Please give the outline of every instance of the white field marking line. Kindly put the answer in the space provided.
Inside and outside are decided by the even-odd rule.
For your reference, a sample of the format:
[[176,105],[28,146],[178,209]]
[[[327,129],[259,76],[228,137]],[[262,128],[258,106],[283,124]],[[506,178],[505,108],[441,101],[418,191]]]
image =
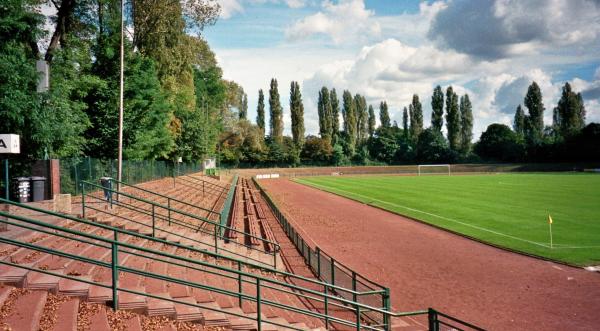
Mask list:
[[522,241],[528,243],[546,248],[550,248],[549,244],[545,244],[524,239],[506,234],[470,224],[446,217],[431,213],[408,207],[385,201],[366,196],[361,194],[348,191],[340,189],[328,187],[313,183],[309,183],[322,188],[331,190],[335,190],[347,193],[351,195],[355,195],[370,199],[373,201],[377,201],[386,204],[406,209],[412,211],[435,217],[452,222],[483,231],[488,232],[493,234],[510,238],[515,240]]

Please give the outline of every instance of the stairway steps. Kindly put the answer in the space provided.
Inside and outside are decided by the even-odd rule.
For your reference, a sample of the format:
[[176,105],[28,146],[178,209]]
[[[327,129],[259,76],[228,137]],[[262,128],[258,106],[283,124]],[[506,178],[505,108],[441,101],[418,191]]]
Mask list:
[[[147,312],[148,316],[171,316],[175,315],[175,304],[171,301],[164,300],[158,299],[151,297],[147,297]],[[167,299],[172,299],[169,293],[157,293],[153,295],[155,295]]]
[[73,298],[64,302],[61,302],[56,312],[56,322],[52,330],[61,331],[77,331],[77,321],[79,305],[79,299]]
[[[59,284],[58,291],[59,293],[67,296],[86,297],[88,296],[91,284],[69,279],[64,278],[59,280]],[[88,275],[84,276],[74,277],[76,278],[88,281],[92,281],[92,277]]]
[[42,315],[48,293],[45,291],[31,291],[18,297],[15,301],[12,309],[4,321],[4,327],[9,330],[18,331],[37,331],[39,327],[39,320]]
[[[201,311],[200,308],[180,303],[175,303],[175,319],[178,321],[199,321],[205,318]],[[190,297],[182,297],[177,300],[193,304],[197,304],[194,298]]]
[[140,318],[139,316],[135,316],[125,321],[125,326],[124,330],[129,331],[142,331],[142,328]]
[[[56,292],[58,288],[60,279],[59,277],[39,272],[30,271],[27,276],[27,283],[25,287],[29,289],[36,290],[46,290]],[[64,270],[54,270],[51,272],[58,274],[64,274]]]
[[96,313],[91,316],[90,317],[90,326],[94,326],[93,327],[89,328],[94,331],[110,331],[112,330],[108,322],[108,318],[105,307],[101,306]]

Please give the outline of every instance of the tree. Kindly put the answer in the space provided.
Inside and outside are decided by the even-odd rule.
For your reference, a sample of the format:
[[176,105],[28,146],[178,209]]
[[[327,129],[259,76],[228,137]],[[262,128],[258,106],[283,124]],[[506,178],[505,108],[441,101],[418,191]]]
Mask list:
[[292,132],[293,140],[294,144],[299,151],[301,150],[304,143],[304,134],[305,130],[304,125],[304,109],[299,84],[296,82],[292,81],[290,91],[290,107],[292,127]]
[[248,102],[247,95],[248,94],[244,93],[242,98],[241,107],[239,114],[239,118],[243,120],[247,119],[248,107]]
[[372,106],[373,105],[369,105],[368,110],[368,128],[369,136],[372,137],[374,135],[376,127],[376,120],[374,110]]
[[557,109],[557,113],[553,116],[559,128],[560,132],[563,137],[569,137],[579,132],[585,125],[585,119],[586,113],[581,93],[576,93],[572,90],[571,85],[567,82],[563,87],[561,97],[558,103]]
[[406,107],[404,107],[403,110],[403,126],[404,136],[406,140],[408,140],[409,130],[409,117],[408,112]]
[[456,93],[454,93],[452,86],[448,86],[446,93],[446,117],[447,135],[449,143],[449,146],[452,151],[458,151],[460,144],[460,126],[461,122],[458,101],[458,97]]
[[460,121],[461,119],[460,128],[460,152],[464,155],[470,154],[471,148],[471,143],[473,132],[473,121],[472,106],[468,94],[466,94],[460,98]]
[[543,117],[543,113],[545,109],[543,104],[541,91],[537,83],[534,81],[528,88],[527,94],[524,99],[524,104],[527,109],[529,114],[526,118],[525,127],[525,136],[530,146],[540,144],[544,128]]
[[421,132],[417,140],[416,149],[417,158],[420,162],[427,163],[432,163],[447,162],[449,151],[447,142],[440,131],[433,127],[431,127]]
[[264,138],[265,130],[265,109],[264,98],[264,94],[262,89],[259,89],[259,93],[257,109],[257,117],[256,119],[257,125],[261,131]]
[[332,145],[335,145],[338,141],[340,124],[339,126],[339,115],[340,111],[339,104],[339,100],[337,96],[336,88],[333,88],[330,93],[331,118],[331,123],[332,127],[331,129],[332,141]]
[[379,108],[380,112],[379,112],[381,127],[386,128],[387,128],[391,127],[391,123],[390,116],[388,111],[388,107],[386,101],[382,101]]
[[331,102],[329,92],[326,87],[321,87],[323,88],[319,91],[318,102],[319,130],[321,137],[322,138],[331,142],[332,136],[333,127],[332,120],[332,115]]
[[422,106],[419,100],[418,95],[414,94],[412,99],[412,103],[409,105],[410,123],[410,136],[413,142],[417,142],[421,133],[423,130],[423,119]]
[[443,124],[444,102],[444,93],[439,85],[435,87],[432,97],[431,103],[432,109],[431,122],[431,126],[435,129],[441,132]]
[[368,117],[366,99],[359,94],[354,95],[355,110],[357,125],[356,133],[357,135],[357,142],[361,143],[367,138],[368,134]]
[[518,106],[515,113],[513,125],[513,128],[515,132],[518,136],[523,137],[525,133],[525,125],[526,117],[522,108],[520,104]]
[[343,106],[344,128],[346,144],[347,149],[346,154],[350,157],[354,155],[356,142],[357,121],[356,119],[355,104],[353,98],[351,94],[347,89],[343,93]]
[[271,131],[270,134],[275,142],[281,144],[283,141],[283,120],[282,116],[283,110],[280,104],[280,96],[278,90],[278,85],[277,80],[273,78],[271,81],[269,93],[270,119],[270,127]]
[[517,135],[508,126],[501,124],[491,124],[481,136],[475,147],[476,154],[485,159],[489,160],[506,162],[513,161],[520,161],[523,154],[523,147],[519,142]]
[[331,158],[333,151],[332,147],[328,141],[325,139],[310,135],[307,138],[302,150],[301,157],[305,159],[308,162],[328,162]]

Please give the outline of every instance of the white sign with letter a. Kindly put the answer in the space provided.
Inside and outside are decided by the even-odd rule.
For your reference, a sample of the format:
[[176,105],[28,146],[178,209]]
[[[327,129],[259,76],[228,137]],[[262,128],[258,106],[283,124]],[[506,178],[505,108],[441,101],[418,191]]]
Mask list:
[[13,134],[0,134],[0,154],[16,154],[20,153],[20,139],[19,135]]

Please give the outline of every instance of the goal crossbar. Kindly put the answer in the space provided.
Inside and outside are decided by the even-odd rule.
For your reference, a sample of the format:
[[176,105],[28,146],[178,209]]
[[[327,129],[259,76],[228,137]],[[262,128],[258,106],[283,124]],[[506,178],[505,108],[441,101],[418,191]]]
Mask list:
[[428,164],[426,165],[418,165],[418,176],[420,176],[423,174],[442,174],[442,172],[430,173],[422,173],[422,168],[438,168],[442,167],[447,169],[447,171],[444,171],[443,174],[451,175],[451,169],[450,164]]

